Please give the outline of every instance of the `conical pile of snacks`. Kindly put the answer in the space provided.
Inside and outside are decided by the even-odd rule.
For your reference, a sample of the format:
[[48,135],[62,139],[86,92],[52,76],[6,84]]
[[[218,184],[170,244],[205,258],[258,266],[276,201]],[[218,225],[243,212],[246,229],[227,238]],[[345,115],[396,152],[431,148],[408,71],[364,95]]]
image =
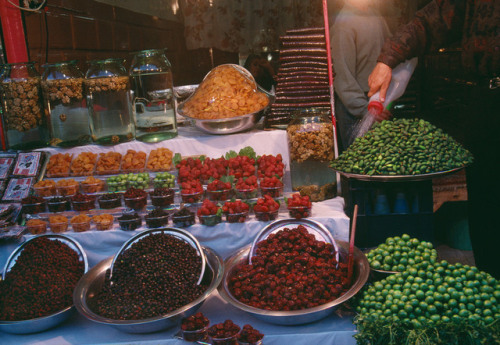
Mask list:
[[463,167],[472,163],[473,158],[471,153],[451,137],[438,128],[423,119],[395,119],[390,121],[388,120],[378,123],[362,137],[356,139],[352,145],[330,164],[332,168],[340,172],[365,175],[416,175],[440,172]]

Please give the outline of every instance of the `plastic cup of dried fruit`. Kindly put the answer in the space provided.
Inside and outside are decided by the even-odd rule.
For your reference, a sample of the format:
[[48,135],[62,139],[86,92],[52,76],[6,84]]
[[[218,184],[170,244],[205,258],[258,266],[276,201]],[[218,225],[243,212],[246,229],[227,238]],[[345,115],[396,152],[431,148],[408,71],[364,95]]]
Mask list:
[[90,217],[89,219],[84,221],[78,222],[71,222],[72,228],[74,232],[84,232],[90,230],[90,225],[91,227],[90,221]]
[[150,228],[158,228],[164,226],[168,224],[169,216],[168,214],[164,214],[166,215],[156,217],[147,215],[145,217],[146,225]]
[[201,202],[201,201],[203,197],[203,191],[192,193],[183,193],[181,189],[181,199],[183,203],[194,203]]
[[99,207],[102,209],[111,209],[121,207],[121,194],[117,193],[107,193],[109,194],[104,194],[99,197],[98,200]]
[[98,180],[98,182],[89,183],[81,182],[81,189],[83,193],[96,193],[104,190],[104,188],[105,182],[102,180]]
[[82,199],[75,200],[75,196],[73,196],[72,202],[72,206],[73,210],[78,211],[87,211],[95,208],[95,197],[88,195],[84,195],[86,196]]
[[47,197],[54,196],[57,194],[57,190],[55,184],[53,185],[38,186],[34,185],[33,187],[36,196],[43,197]]
[[70,201],[65,197],[55,197],[48,200],[47,199],[47,204],[49,212],[54,212],[52,213],[58,212],[62,212],[70,210]]
[[279,210],[263,212],[261,212],[254,210],[255,218],[260,221],[273,221],[277,219],[278,217]]
[[172,189],[168,194],[160,195],[154,195],[154,191],[149,193],[151,201],[151,202],[153,206],[158,207],[167,207],[171,205],[174,201],[175,192]]
[[235,189],[235,192],[236,198],[243,199],[250,199],[257,198],[258,196],[258,189],[256,188],[252,188],[254,189]]
[[283,194],[284,186],[282,185],[280,186],[274,186],[270,187],[260,186],[261,195],[263,196],[265,195],[269,195],[274,198],[278,198],[282,196],[283,196]]
[[231,198],[232,190],[232,189],[212,190],[208,190],[208,188],[206,192],[209,200],[214,201],[223,201],[227,200]]
[[22,203],[22,212],[25,214],[36,214],[45,212],[46,208],[46,204],[45,200],[39,200],[41,201],[37,201],[26,203]]
[[141,227],[142,225],[142,218],[139,216],[131,218],[125,218],[124,220],[123,216],[118,218],[119,225],[121,230],[128,231],[132,231],[137,229]]
[[34,224],[33,224],[29,221],[26,223],[27,229],[31,234],[35,235],[42,234],[46,233],[47,229],[47,224],[45,221],[41,221]]
[[238,340],[238,345],[261,345],[263,344],[263,340],[261,339],[255,342],[247,342]]
[[248,216],[249,212],[250,211],[243,211],[245,212],[233,213],[225,213],[226,222],[231,223],[241,223],[245,222]]
[[238,333],[237,333],[232,336],[224,338],[216,338],[209,335],[208,338],[209,344],[216,345],[238,345]]
[[302,206],[288,206],[289,215],[291,218],[300,219],[309,217],[311,214],[311,207],[300,205]]
[[214,226],[222,221],[222,217],[219,215],[216,214],[212,215],[199,215],[198,218],[200,222],[200,224],[208,226]]
[[57,191],[57,193],[61,196],[71,196],[76,195],[79,189],[79,185],[77,184],[72,184],[74,185],[58,186],[56,187]]
[[181,328],[181,334],[183,339],[190,342],[203,341],[207,339],[207,334],[209,326],[210,325],[208,325],[203,328],[196,330],[182,330]]
[[146,194],[135,197],[130,198],[124,197],[124,201],[126,206],[132,209],[137,210],[142,210],[147,204],[147,194],[145,193]]
[[103,219],[99,221],[92,220],[96,227],[96,230],[101,231],[103,231],[111,229],[113,227],[114,221],[112,215],[110,219]]
[[51,231],[54,233],[62,233],[67,231],[69,222],[68,220],[64,221],[52,222],[49,223]]

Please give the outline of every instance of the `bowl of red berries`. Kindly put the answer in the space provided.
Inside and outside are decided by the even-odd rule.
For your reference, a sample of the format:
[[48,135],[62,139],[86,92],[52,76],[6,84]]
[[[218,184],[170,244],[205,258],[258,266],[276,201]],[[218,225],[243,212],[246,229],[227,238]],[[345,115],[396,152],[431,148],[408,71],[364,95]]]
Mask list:
[[258,183],[257,176],[253,175],[245,178],[241,177],[236,181],[234,189],[235,189],[235,194],[237,198],[244,199],[250,199],[257,198],[258,194]]
[[284,174],[285,168],[282,158],[282,154],[275,155],[263,155],[257,158],[257,164],[258,168],[257,170],[257,174],[259,178],[270,177],[277,176],[278,178],[282,178]]
[[241,345],[261,345],[262,343],[262,339],[264,338],[264,334],[263,334],[259,331],[248,324],[245,324],[241,330],[238,336],[238,344]]
[[261,198],[257,199],[256,203],[254,204],[253,209],[256,219],[260,221],[272,221],[277,220],[280,206],[280,203],[274,199],[269,195],[265,195]]
[[224,322],[212,325],[208,330],[209,344],[216,345],[238,345],[238,336],[241,328],[230,320],[225,320]]
[[182,338],[187,341],[194,342],[199,341],[203,341],[207,340],[208,331],[209,325],[209,319],[200,312],[195,313],[195,314],[183,319],[181,322],[181,330]]
[[239,199],[233,201],[226,201],[222,207],[222,211],[225,215],[227,223],[242,223],[246,221],[250,208],[249,204],[246,203]]
[[275,176],[271,177],[265,177],[260,179],[260,188],[261,194],[262,196],[267,195],[268,195],[274,198],[278,198],[282,196],[283,194],[284,185],[282,180]]
[[202,225],[213,226],[221,222],[222,218],[222,209],[212,201],[208,199],[204,199],[201,206],[197,211],[198,219]]
[[230,180],[224,180],[215,179],[208,183],[206,190],[207,198],[213,201],[223,201],[227,200],[231,198],[232,186]]
[[306,195],[301,197],[300,193],[294,193],[290,198],[286,198],[287,208],[289,212],[290,217],[297,219],[306,218],[311,215],[312,204],[309,198],[310,197]]
[[142,210],[147,204],[147,192],[142,189],[135,188],[133,187],[129,187],[126,191],[123,196],[125,205],[130,208],[134,210]]
[[201,201],[203,197],[204,190],[202,184],[197,180],[189,180],[191,181],[181,182],[181,189],[180,193],[181,197],[183,203],[196,203]]
[[314,322],[330,315],[342,304],[349,300],[360,291],[368,279],[370,268],[366,257],[358,248],[354,247],[352,276],[349,280],[347,267],[349,243],[337,240],[332,243],[316,235],[323,233],[314,227],[313,221],[291,219],[282,221],[279,227],[257,242],[254,251],[250,245],[237,251],[226,258],[224,278],[218,289],[220,296],[234,307],[268,323],[283,325],[296,325]]

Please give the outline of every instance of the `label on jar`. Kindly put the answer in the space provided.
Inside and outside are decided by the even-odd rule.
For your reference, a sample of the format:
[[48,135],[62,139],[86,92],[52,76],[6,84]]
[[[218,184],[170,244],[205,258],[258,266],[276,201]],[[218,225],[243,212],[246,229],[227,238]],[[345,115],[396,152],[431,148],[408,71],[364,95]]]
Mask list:
[[12,178],[9,182],[7,186],[6,190],[2,198],[3,201],[20,201],[24,198],[28,196],[30,191],[31,186],[33,183],[33,178]]
[[15,167],[14,168],[13,175],[20,176],[36,176],[38,172],[38,169],[40,165],[41,156],[42,152],[29,152],[27,153],[19,153],[18,156]]

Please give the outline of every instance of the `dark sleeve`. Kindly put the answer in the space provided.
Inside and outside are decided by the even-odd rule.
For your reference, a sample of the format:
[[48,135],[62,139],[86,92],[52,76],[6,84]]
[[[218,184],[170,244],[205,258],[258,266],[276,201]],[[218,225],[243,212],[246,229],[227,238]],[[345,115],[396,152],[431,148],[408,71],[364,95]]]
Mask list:
[[465,14],[465,4],[466,0],[434,0],[416,13],[414,19],[407,24],[399,28],[391,38],[387,39],[377,60],[378,62],[382,62],[393,68],[402,62],[406,60],[442,46],[447,43],[458,41],[462,35],[462,31]]

